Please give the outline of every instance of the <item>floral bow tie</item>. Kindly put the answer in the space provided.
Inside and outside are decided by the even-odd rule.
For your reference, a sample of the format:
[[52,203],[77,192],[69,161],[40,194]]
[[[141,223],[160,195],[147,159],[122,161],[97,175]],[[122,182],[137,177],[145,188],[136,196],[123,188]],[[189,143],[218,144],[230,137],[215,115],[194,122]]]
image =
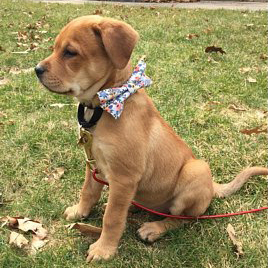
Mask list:
[[135,93],[138,89],[150,86],[152,83],[151,79],[145,75],[146,64],[143,57],[140,59],[128,81],[120,87],[109,88],[98,92],[98,96],[100,101],[101,108],[111,114],[115,119],[119,118],[123,110],[124,105],[124,101],[130,96]]

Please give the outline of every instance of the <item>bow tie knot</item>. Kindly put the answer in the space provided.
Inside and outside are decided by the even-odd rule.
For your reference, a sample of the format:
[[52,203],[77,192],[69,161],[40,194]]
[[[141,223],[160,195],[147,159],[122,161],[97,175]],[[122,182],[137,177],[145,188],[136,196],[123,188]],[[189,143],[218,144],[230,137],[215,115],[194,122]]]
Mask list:
[[101,108],[111,114],[115,119],[119,118],[123,110],[124,102],[128,97],[137,92],[138,89],[150,86],[152,83],[151,79],[145,75],[146,64],[143,58],[140,59],[133,72],[129,80],[120,87],[115,87],[102,90],[97,93],[100,101]]

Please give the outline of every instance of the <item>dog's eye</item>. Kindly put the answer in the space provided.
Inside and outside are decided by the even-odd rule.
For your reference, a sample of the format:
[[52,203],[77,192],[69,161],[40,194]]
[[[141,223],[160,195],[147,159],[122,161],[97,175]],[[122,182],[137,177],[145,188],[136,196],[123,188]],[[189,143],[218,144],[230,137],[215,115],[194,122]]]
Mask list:
[[79,54],[75,51],[72,51],[68,49],[65,49],[63,55],[65,57],[69,58],[77,56]]

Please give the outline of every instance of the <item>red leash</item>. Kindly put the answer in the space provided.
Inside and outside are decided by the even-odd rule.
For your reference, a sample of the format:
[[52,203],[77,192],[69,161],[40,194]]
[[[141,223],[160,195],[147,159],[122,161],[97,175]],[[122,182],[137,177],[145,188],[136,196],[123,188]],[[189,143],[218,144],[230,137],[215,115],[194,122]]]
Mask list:
[[[268,209],[268,207],[262,207],[257,209],[253,209],[248,211],[242,211],[234,213],[221,214],[217,215],[204,215],[196,217],[188,216],[173,215],[169,214],[161,213],[143,206],[143,205],[140,204],[134,201],[130,202],[137,207],[138,207],[151,213],[162,216],[179,219],[207,219],[218,218],[229,217],[233,216],[246,214],[253,213]],[[105,185],[109,186],[109,184],[108,183],[104,181],[99,179],[96,177],[97,171],[98,170],[94,169],[92,174],[94,179],[98,182]]]

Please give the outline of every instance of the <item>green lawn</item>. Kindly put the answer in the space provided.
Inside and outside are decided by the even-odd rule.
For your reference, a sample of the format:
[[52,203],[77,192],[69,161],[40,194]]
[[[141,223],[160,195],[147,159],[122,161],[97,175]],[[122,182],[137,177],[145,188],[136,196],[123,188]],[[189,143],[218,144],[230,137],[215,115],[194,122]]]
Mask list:
[[[1,0],[0,5],[0,173],[0,216],[26,216],[42,222],[49,232],[49,242],[36,256],[30,256],[23,250],[16,249],[7,244],[10,230],[0,225],[0,267],[8,268],[51,267],[70,268],[87,267],[85,256],[88,247],[93,240],[66,229],[62,215],[66,207],[76,202],[83,181],[85,161],[83,151],[76,146],[77,136],[76,107],[73,99],[50,93],[41,86],[31,70],[38,62],[50,54],[54,39],[60,29],[71,19],[83,15],[96,13],[124,20],[132,25],[140,34],[140,41],[133,55],[134,64],[143,53],[147,55],[147,74],[153,79],[154,85],[147,90],[163,116],[193,149],[194,153],[210,163],[215,180],[219,182],[229,182],[243,167],[255,165],[266,165],[267,159],[266,147],[267,139],[265,133],[249,135],[242,134],[240,130],[264,126],[267,115],[266,101],[267,93],[267,13],[216,10],[156,9],[103,5],[64,5]],[[144,244],[137,238],[136,231],[144,221],[151,221],[158,218],[143,212],[129,216],[128,224],[119,248],[119,255],[107,263],[90,264],[91,267],[168,268],[179,267],[184,268],[267,267],[267,239],[266,212],[222,219],[195,221],[189,225],[169,233],[159,241],[151,245]],[[266,181],[264,177],[254,177],[237,194],[225,199],[215,199],[208,210],[209,214],[233,212],[266,206]],[[226,231],[228,223],[232,224],[243,246],[244,256],[238,259]],[[107,195],[107,191],[87,222],[101,226],[102,211],[101,206]],[[65,173],[62,178],[51,182],[44,179],[58,167],[64,167]],[[206,47],[214,45],[222,48],[227,54],[205,53]],[[245,111],[232,110],[229,105],[233,105]],[[68,104],[60,108],[51,104]],[[188,34],[199,35],[189,40]]]

